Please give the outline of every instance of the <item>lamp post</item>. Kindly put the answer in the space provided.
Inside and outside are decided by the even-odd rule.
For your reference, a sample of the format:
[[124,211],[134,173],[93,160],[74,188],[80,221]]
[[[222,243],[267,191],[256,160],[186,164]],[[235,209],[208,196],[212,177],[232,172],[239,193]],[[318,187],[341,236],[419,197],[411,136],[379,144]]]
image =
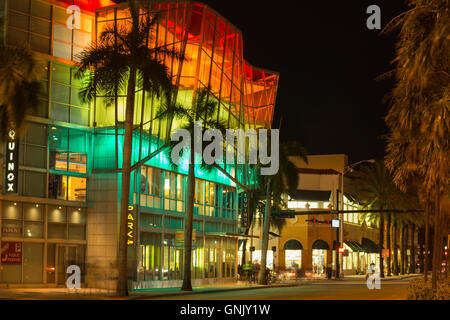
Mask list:
[[[343,171],[341,175],[341,210],[344,210],[344,175],[350,170],[354,167],[360,164],[365,163],[374,163],[377,161],[373,159],[368,159],[370,160],[362,160],[350,165],[344,166]],[[343,247],[344,238],[343,233],[344,225],[344,221],[342,213],[339,217],[340,223],[340,231],[339,238],[340,238],[339,242]],[[339,277],[343,279],[343,257],[342,253],[339,253],[338,259],[339,265]]]

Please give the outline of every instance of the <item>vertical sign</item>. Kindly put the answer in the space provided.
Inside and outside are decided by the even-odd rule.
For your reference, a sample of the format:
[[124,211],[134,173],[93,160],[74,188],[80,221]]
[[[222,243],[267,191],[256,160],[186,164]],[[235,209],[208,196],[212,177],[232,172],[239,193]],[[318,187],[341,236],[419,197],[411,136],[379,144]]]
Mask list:
[[1,263],[4,264],[21,264],[22,262],[22,243],[20,242],[1,242]]
[[135,237],[135,226],[136,226],[134,214],[134,206],[128,206],[128,210],[127,219],[128,220],[127,245],[134,245]]
[[[177,229],[175,235],[175,246],[179,247],[183,247],[184,245],[184,229]],[[196,240],[196,229],[192,229],[192,245],[195,246]]]
[[249,202],[248,193],[244,192],[239,195],[240,197],[240,202],[241,222],[241,228],[246,229],[248,226],[248,220]]
[[18,179],[18,152],[19,146],[15,130],[10,129],[8,133],[8,137],[6,145],[6,158],[5,156],[6,164],[6,176],[5,174],[6,193],[18,193],[17,183]]

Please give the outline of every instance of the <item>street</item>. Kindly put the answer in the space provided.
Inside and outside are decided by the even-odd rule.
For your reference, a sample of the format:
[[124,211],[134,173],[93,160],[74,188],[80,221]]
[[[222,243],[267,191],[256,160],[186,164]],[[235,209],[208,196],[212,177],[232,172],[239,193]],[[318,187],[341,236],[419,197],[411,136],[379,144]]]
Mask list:
[[410,278],[404,280],[382,281],[380,290],[369,290],[366,285],[366,282],[361,280],[357,281],[323,281],[291,287],[284,287],[268,288],[253,290],[245,290],[239,291],[196,294],[185,296],[178,296],[157,298],[160,300],[405,300],[407,295],[407,288]]

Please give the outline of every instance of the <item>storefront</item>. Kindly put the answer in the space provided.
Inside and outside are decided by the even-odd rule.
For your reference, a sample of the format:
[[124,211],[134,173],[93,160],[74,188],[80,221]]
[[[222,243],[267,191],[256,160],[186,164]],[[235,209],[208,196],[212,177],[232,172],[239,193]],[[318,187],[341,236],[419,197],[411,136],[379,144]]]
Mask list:
[[327,261],[327,256],[328,250],[330,250],[329,246],[325,241],[321,240],[317,240],[313,243],[312,248],[312,260],[313,274],[317,276],[322,276],[326,275]]
[[348,252],[343,255],[343,266],[344,274],[358,274],[365,273],[365,254],[363,249],[360,244],[356,241],[344,241],[344,249]]
[[[14,202],[2,200],[0,208],[1,244],[0,284],[21,285],[43,285],[54,286],[65,283],[67,277],[66,270],[69,265],[78,265],[84,271],[86,248],[86,209],[67,206],[58,206],[40,203]],[[82,272],[82,283],[84,283],[84,272]]]
[[344,247],[347,251],[347,254],[343,256],[343,269],[346,274],[365,274],[370,265],[374,263],[377,268],[379,267],[379,259],[380,251],[379,247],[376,243],[371,240],[367,238],[362,238],[361,244],[357,241],[344,241]]
[[285,267],[287,270],[292,269],[298,268],[302,268],[302,254],[303,246],[298,240],[292,239],[290,240],[289,240],[284,244],[283,249],[285,253]]

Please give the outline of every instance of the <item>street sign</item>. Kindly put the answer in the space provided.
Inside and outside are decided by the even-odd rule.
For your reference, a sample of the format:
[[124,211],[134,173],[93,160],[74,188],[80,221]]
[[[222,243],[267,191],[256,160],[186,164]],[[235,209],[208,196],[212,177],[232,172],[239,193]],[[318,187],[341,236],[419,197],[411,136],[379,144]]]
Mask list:
[[1,242],[1,264],[22,264],[22,243],[20,242]]
[[339,228],[340,226],[340,221],[336,219],[333,219],[331,222],[331,226],[334,228]]

